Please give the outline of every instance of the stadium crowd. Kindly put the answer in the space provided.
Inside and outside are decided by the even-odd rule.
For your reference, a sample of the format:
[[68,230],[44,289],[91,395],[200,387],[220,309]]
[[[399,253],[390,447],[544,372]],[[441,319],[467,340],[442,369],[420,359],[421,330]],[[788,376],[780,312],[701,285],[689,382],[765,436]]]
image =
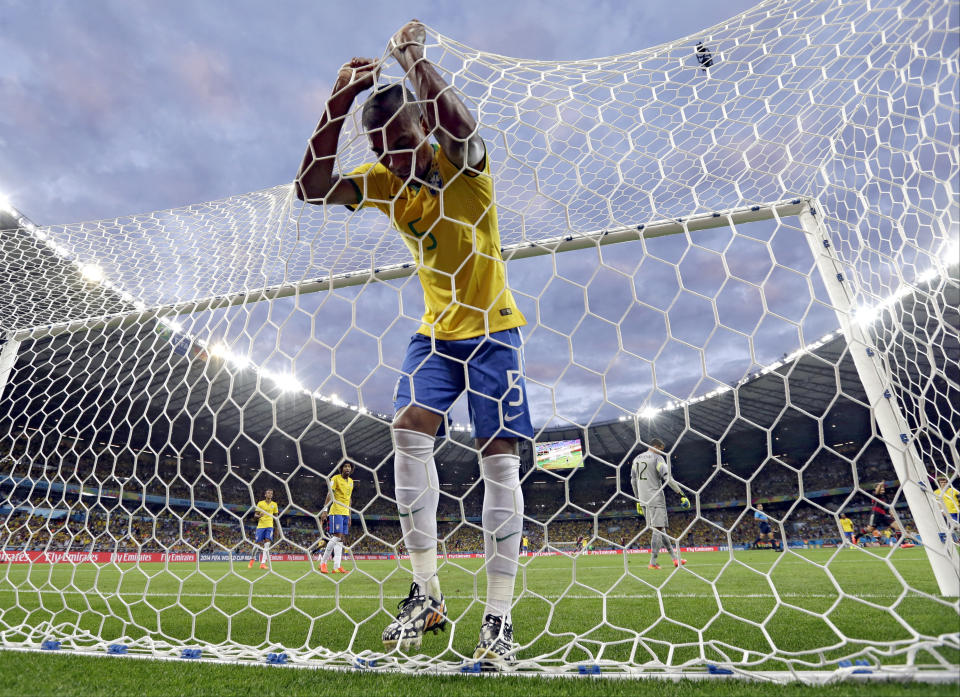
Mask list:
[[[109,470],[89,454],[70,460],[71,447],[58,464],[13,451],[3,460],[0,472],[8,477],[0,485],[0,548],[7,550],[161,552],[247,552],[252,549],[253,497],[267,487],[231,475],[216,483],[206,475],[202,464],[173,458],[133,458],[131,453],[111,454]],[[685,482],[681,473],[676,476],[699,506],[690,511],[672,510],[667,532],[686,546],[750,545],[759,537],[753,505],[761,498],[778,536],[793,544],[837,544],[843,539],[837,513],[849,514],[857,532],[867,527],[872,501],[868,490],[875,481],[895,481],[893,469],[882,450],[873,447],[853,462],[834,455],[798,464],[781,457],[746,478],[720,468],[704,480]],[[524,534],[529,538],[531,551],[572,548],[580,537],[588,547],[613,549],[649,545],[649,534],[644,519],[635,514],[633,499],[620,492],[568,485],[569,506],[562,491],[537,489],[525,494],[528,502]],[[277,488],[282,532],[272,550],[279,553],[316,552],[323,543],[318,514],[326,491],[322,477]],[[390,490],[369,480],[359,487],[352,503],[356,512],[346,544],[354,554],[387,554],[397,552],[401,534],[393,500],[376,492]],[[472,495],[460,500],[450,496],[441,496],[439,532],[448,553],[475,553],[484,550],[479,521],[480,496]],[[912,535],[910,515],[903,508],[897,513],[901,529]],[[848,500],[849,488],[860,482],[858,496]],[[295,505],[288,500],[292,490],[299,496]],[[47,489],[37,488],[37,481],[50,483]],[[208,502],[202,508],[190,502]],[[99,484],[91,494],[91,482]]]

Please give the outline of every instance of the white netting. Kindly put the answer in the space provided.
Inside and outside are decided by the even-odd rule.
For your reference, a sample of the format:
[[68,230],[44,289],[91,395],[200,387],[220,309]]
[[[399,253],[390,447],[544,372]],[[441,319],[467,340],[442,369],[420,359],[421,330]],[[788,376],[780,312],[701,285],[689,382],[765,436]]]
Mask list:
[[[960,385],[958,326],[958,3],[931,2],[768,2],[703,34],[633,54],[562,63],[492,56],[430,32],[425,52],[477,116],[490,159],[511,286],[530,324],[525,330],[528,389],[539,441],[582,440],[586,466],[571,470],[536,469],[529,443],[522,452],[530,555],[522,557],[515,619],[521,668],[576,671],[578,664],[603,664],[605,670],[698,670],[713,662],[737,669],[807,671],[861,658],[890,665],[957,667],[957,558],[931,477],[944,474],[957,486]],[[44,639],[83,649],[117,644],[167,655],[188,647],[239,660],[286,651],[291,661],[335,665],[376,658],[379,667],[453,669],[472,652],[483,600],[482,545],[475,451],[462,426],[436,445],[441,474],[440,530],[447,557],[440,568],[456,633],[426,641],[419,657],[380,656],[379,634],[410,581],[405,562],[385,558],[401,542],[391,477],[390,396],[423,303],[408,252],[379,213],[300,204],[281,186],[216,202],[107,221],[36,228],[24,221],[2,233],[0,393],[0,546],[9,565],[0,570],[0,636],[5,646],[35,646]],[[647,570],[649,532],[634,511],[626,474],[640,444],[656,434],[668,441],[675,475],[695,505],[691,512],[670,509],[670,532],[694,552],[683,569]],[[314,570],[325,478],[345,458],[359,464],[347,576],[331,579]],[[251,508],[269,485],[277,491],[284,533],[269,574],[249,574]],[[906,535],[893,547],[839,550],[841,512],[863,529],[876,503]],[[340,142],[340,172],[367,160],[367,142],[354,111]],[[754,505],[762,501],[786,553],[742,550],[756,539]],[[697,40],[711,52],[712,66],[698,62]],[[919,527],[927,545],[909,549]],[[450,418],[465,421],[462,399]],[[402,76],[389,60],[384,74]]]

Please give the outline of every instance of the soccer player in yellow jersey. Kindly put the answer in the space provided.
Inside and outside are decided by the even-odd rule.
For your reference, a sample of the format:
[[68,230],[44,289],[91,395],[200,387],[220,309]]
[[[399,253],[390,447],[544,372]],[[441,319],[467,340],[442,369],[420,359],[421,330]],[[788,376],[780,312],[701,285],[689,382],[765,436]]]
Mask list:
[[844,544],[852,547],[856,547],[856,541],[854,533],[854,525],[852,521],[846,513],[841,513],[839,520],[844,539]]
[[255,545],[252,557],[247,568],[252,568],[255,562],[258,546],[262,549],[260,569],[267,569],[270,558],[269,548],[273,537],[275,522],[278,526],[279,512],[278,505],[273,499],[273,489],[267,489],[264,495],[264,499],[258,502],[254,510],[254,514],[258,521],[255,537]]
[[937,478],[938,489],[934,493],[951,525],[956,528],[960,522],[960,493],[957,489],[950,485],[947,476],[940,474]]
[[[465,390],[485,487],[482,520],[486,553],[487,597],[475,658],[497,664],[514,659],[512,608],[523,512],[516,439],[533,437],[524,381],[519,328],[526,323],[507,286],[488,154],[474,116],[428,60],[424,50],[425,27],[413,19],[392,38],[391,50],[413,87],[414,95],[403,84],[377,85],[378,61],[356,57],[341,69],[298,172],[295,194],[307,203],[377,209],[387,216],[414,258],[424,294],[425,310],[421,325],[410,341],[395,394],[393,427],[396,494],[405,548],[409,550],[414,578],[408,598],[400,603],[400,614],[382,633],[385,648],[417,649],[425,632],[443,630],[448,620],[437,572],[437,510],[440,491],[433,447],[450,408]],[[362,122],[376,160],[341,177],[333,173],[341,127],[357,95],[373,87],[362,108]]]
[[345,462],[341,465],[339,473],[331,477],[327,496],[321,516],[321,523],[327,525],[329,538],[325,548],[318,568],[323,573],[328,573],[327,564],[332,554],[334,561],[334,573],[345,573],[342,564],[343,541],[349,533],[350,517],[351,513],[350,508],[354,482],[351,477],[353,470],[353,463]]

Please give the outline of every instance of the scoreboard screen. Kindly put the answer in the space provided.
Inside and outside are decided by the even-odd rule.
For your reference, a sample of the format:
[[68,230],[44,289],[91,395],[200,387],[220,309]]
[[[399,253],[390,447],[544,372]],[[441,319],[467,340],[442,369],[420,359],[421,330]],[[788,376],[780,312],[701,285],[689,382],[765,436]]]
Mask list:
[[556,441],[536,443],[536,466],[540,469],[564,469],[579,468],[584,466],[583,460],[582,447],[580,439]]

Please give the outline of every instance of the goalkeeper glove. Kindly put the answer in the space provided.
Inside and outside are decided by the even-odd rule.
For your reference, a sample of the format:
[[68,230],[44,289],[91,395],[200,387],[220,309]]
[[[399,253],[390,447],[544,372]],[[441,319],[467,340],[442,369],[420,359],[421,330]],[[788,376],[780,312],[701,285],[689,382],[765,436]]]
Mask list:
[[643,506],[639,503],[636,503],[636,508],[638,515],[643,516],[644,516],[644,510]]
[[689,509],[691,505],[689,500],[686,496],[681,496],[680,503],[682,509]]

